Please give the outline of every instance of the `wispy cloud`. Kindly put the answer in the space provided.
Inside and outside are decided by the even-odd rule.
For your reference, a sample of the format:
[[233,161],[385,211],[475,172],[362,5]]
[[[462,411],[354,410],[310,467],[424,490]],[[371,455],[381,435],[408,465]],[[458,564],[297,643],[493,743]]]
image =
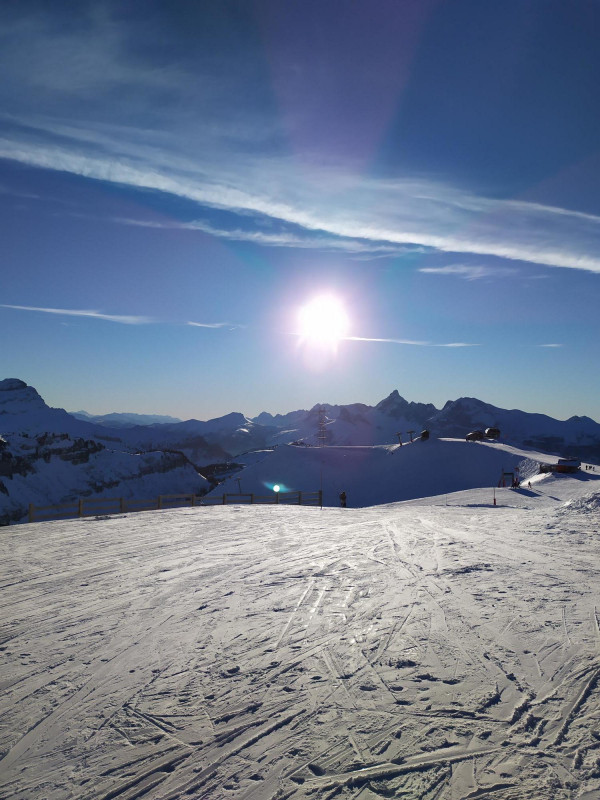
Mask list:
[[18,305],[0,304],[0,307],[22,311],[37,312],[66,316],[85,317],[118,323],[131,325],[148,324],[154,322],[152,318],[143,316],[123,315],[115,315],[107,314],[94,310],[64,309],[24,306]]
[[[314,242],[315,233],[333,238],[340,249],[379,248],[420,247],[434,251],[496,257],[548,266],[600,272],[600,218],[532,204],[487,200],[429,181],[380,181],[366,177],[356,181],[351,191],[342,191],[349,180],[343,169],[314,168],[311,182],[305,180],[300,166],[273,158],[249,162],[238,156],[200,165],[194,156],[184,172],[183,165],[172,161],[167,143],[162,151],[140,145],[137,157],[123,155],[123,143],[114,140],[110,157],[81,141],[50,146],[30,137],[26,139],[0,139],[0,157],[43,168],[59,170],[127,186],[154,190],[170,197],[186,198],[201,207],[228,211],[243,218],[245,226],[228,230],[197,223],[186,224],[217,236],[253,240],[258,243],[292,247],[307,246],[335,247],[330,240]],[[269,221],[295,226],[294,234],[264,231]],[[329,191],[317,191],[317,181]],[[264,173],[256,174],[259,164]]]
[[545,343],[547,344],[542,344],[538,345],[539,347],[548,348],[559,348],[563,347],[563,345],[559,343]]
[[196,230],[215,236],[235,241],[245,241],[268,246],[291,247],[305,249],[337,250],[352,254],[382,256],[398,255],[416,251],[420,248],[387,244],[343,237],[333,238],[324,233],[320,236],[301,235],[283,230],[275,232],[267,232],[260,230],[244,230],[240,228],[229,229],[219,228],[201,220],[184,223],[179,223],[175,221],[166,223],[128,219],[116,220],[125,224],[138,225],[146,227],[174,228],[188,230]]
[[372,342],[381,343],[390,343],[404,345],[426,347],[443,347],[452,348],[473,347],[480,346],[479,344],[458,342],[444,343],[440,343],[390,338],[377,338],[352,336],[350,337],[344,337],[345,340],[350,341]]
[[204,323],[197,322],[193,321],[188,321],[186,324],[190,326],[203,328],[216,329],[224,328],[235,329],[242,327],[242,326],[233,324],[228,322]]
[[[371,176],[328,151],[323,159],[306,148],[303,156],[292,154],[277,136],[282,120],[255,101],[258,82],[252,78],[252,60],[238,62],[228,47],[226,55],[196,59],[196,49],[180,53],[166,28],[152,31],[163,52],[171,54],[157,66],[150,54],[156,48],[131,48],[135,33],[107,3],[93,3],[77,8],[73,24],[59,26],[53,13],[0,13],[0,68],[10,79],[0,91],[5,133],[0,142],[0,158],[162,194],[166,203],[183,198],[196,207],[198,221],[180,224],[217,237],[279,247],[335,249],[360,257],[396,256],[417,249],[528,262],[539,265],[600,272],[600,216],[521,200],[498,200],[476,195],[427,177],[387,179]],[[489,268],[457,264],[423,270],[475,280],[498,274]],[[118,126],[104,123],[118,96],[128,96],[127,108]],[[201,220],[206,210],[226,211],[236,218],[230,224],[213,226]],[[159,224],[129,219],[127,224]]]
[[452,275],[469,281],[501,276],[514,275],[517,271],[516,269],[504,267],[492,267],[480,265],[455,264],[439,267],[423,267],[418,270],[423,273],[445,275]]

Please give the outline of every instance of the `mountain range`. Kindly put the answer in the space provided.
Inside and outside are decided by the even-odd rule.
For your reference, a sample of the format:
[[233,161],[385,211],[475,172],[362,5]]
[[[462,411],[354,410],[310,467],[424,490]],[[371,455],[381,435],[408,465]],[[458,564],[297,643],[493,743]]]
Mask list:
[[[119,494],[119,485],[128,480],[127,491],[132,496],[149,490],[139,479],[149,471],[164,476],[156,482],[156,494],[192,490],[200,493],[210,487],[204,478],[227,473],[227,464],[246,461],[241,454],[285,444],[345,446],[370,446],[409,442],[427,428],[432,438],[464,438],[471,430],[499,427],[503,443],[557,455],[570,456],[600,464],[600,425],[589,417],[575,416],[563,421],[545,415],[498,408],[477,399],[464,397],[446,403],[441,410],[433,405],[406,401],[396,390],[374,406],[358,403],[343,405],[318,404],[309,409],[274,415],[265,411],[252,419],[237,411],[206,421],[194,420],[157,422],[155,416],[118,413],[96,417],[78,411],[77,416],[47,405],[35,389],[17,378],[0,379],[0,512],[15,520],[41,485],[41,473],[47,474],[47,487],[41,498],[50,505],[79,494],[100,494],[110,486]],[[82,469],[64,477],[54,487],[49,463],[58,458]],[[100,462],[103,479],[89,475]],[[175,468],[186,473],[172,480]],[[24,481],[16,480],[18,463]],[[22,484],[16,493],[16,483]]]
[[146,425],[177,422],[182,422],[179,418],[166,415],[151,415],[128,412],[114,412],[103,415],[95,415],[81,410],[67,412],[76,418],[107,427],[133,427],[137,425]]

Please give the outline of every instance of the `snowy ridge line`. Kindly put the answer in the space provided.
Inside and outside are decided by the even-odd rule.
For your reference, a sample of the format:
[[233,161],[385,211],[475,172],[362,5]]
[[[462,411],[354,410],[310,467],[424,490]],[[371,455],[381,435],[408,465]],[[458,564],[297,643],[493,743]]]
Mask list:
[[[129,512],[172,509],[179,507],[188,507],[239,504],[280,504],[313,506],[322,505],[322,492],[292,491],[274,493],[274,495],[236,494],[232,493],[208,497],[191,493],[160,495],[155,499],[139,499],[127,500],[123,497],[115,498],[81,498],[73,502],[55,505],[39,506],[30,503],[28,507],[28,521],[32,523],[73,517],[80,518],[95,516],[100,513],[109,514],[117,514]],[[40,516],[37,512],[56,512]],[[106,508],[106,504],[112,504],[114,508]],[[239,498],[250,498],[246,502]]]

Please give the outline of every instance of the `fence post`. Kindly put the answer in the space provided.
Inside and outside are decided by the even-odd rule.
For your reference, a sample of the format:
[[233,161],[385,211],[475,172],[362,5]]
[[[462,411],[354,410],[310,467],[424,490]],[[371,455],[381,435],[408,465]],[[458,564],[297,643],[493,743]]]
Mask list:
[[124,513],[125,511],[125,502],[123,497],[120,497],[119,500],[119,513]]
[[224,493],[223,495],[223,499],[222,504],[225,505],[226,503],[226,499],[227,495]]
[[302,491],[299,491],[298,494],[298,504],[301,505],[302,505]]
[[162,495],[160,495],[158,496],[157,507],[158,509],[162,509]]
[[33,523],[34,519],[34,510],[35,508],[33,503],[29,503],[28,521]]
[[83,516],[83,500],[84,499],[80,498],[78,504],[78,517],[82,518],[81,517]]
[[253,493],[250,495],[251,499],[251,504],[254,504],[254,493]]
[[192,493],[191,498],[191,507],[194,507],[195,505],[196,498],[195,494]]
[[320,507],[322,510],[323,506],[323,494],[322,490],[319,490],[319,499]]

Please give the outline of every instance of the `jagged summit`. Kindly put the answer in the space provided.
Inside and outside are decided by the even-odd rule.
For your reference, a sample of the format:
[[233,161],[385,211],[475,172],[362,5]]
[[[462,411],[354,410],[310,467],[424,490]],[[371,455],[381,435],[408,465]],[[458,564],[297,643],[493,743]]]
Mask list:
[[409,421],[413,421],[421,425],[425,425],[427,420],[438,411],[433,404],[426,404],[409,402],[400,395],[397,389],[391,392],[389,396],[380,401],[374,408],[390,417],[403,418]]
[[408,404],[406,400],[400,395],[397,389],[394,389],[389,395],[378,403],[375,407],[381,410],[385,410],[386,408],[393,407],[400,405],[404,406]]

